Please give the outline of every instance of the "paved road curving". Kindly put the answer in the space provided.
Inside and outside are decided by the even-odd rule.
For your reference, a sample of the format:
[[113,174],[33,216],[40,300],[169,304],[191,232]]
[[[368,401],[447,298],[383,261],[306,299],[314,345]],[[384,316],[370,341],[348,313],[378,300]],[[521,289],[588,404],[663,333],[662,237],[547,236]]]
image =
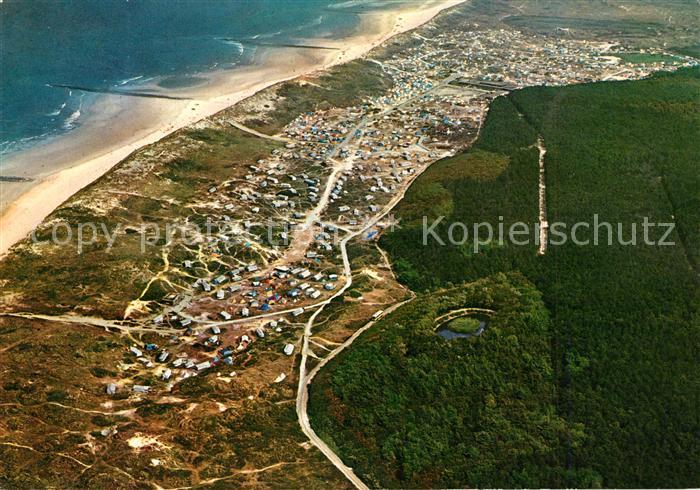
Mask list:
[[[311,426],[307,411],[308,401],[308,387],[312,380],[322,367],[340,352],[349,346],[366,330],[376,323],[377,319],[373,319],[356,332],[340,346],[323,359],[311,372],[307,373],[306,366],[309,353],[309,343],[315,319],[332,300],[342,295],[352,284],[352,271],[346,248],[348,242],[372,228],[389,214],[392,209],[402,200],[410,185],[408,185],[383,208],[382,212],[370,220],[362,229],[348,234],[340,242],[340,248],[342,256],[345,279],[345,284],[334,294],[326,300],[318,304],[318,308],[307,321],[303,335],[296,406],[300,426],[309,439],[346,477],[356,488],[364,490],[368,488],[350,467],[346,466],[338,456],[315,432]],[[366,126],[369,120],[383,116],[404,105],[424,95],[448,84],[461,75],[456,73],[443,80],[424,92],[385,109],[377,115],[365,117],[351,130],[346,138],[334,148],[329,157],[332,157],[353,139],[357,130]],[[410,299],[392,306],[382,314],[385,315],[411,300],[414,296]],[[332,173],[327,182],[327,192],[333,185],[337,173]],[[428,165],[415,174],[412,183],[431,165]],[[320,218],[321,210],[318,206],[319,211],[316,217]],[[443,156],[451,155],[451,152],[446,152]]]

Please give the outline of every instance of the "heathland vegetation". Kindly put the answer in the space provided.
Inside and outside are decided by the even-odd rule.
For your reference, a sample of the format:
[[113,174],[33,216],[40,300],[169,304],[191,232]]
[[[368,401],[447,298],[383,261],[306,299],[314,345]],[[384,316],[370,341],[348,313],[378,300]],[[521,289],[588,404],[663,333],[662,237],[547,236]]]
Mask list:
[[[67,312],[121,318],[132,300],[160,300],[168,293],[181,291],[171,283],[179,280],[190,282],[187,271],[178,271],[178,264],[187,259],[197,260],[199,251],[176,244],[164,248],[166,225],[204,224],[208,215],[200,204],[209,202],[218,195],[210,192],[212,186],[219,192],[236,193],[235,182],[242,180],[252,164],[282,147],[282,143],[257,137],[231,126],[231,120],[242,120],[251,127],[274,133],[301,113],[331,106],[347,106],[384,91],[390,86],[390,80],[375,63],[358,60],[334,68],[302,83],[296,80],[270,87],[250,99],[250,105],[237,105],[211,117],[194,128],[186,128],[152,145],[140,149],[118,165],[101,179],[75,195],[50,215],[31,238],[23,241],[0,264],[0,308],[53,314]],[[300,157],[290,169],[315,177],[327,171],[318,161]],[[244,246],[219,251],[224,260],[257,260],[256,251]],[[159,246],[143,246],[145,235]],[[239,217],[240,209],[226,211],[233,218]],[[207,275],[216,274],[216,270],[201,271]],[[213,267],[224,267],[224,263],[214,262]],[[79,231],[85,244],[80,243]]]
[[256,116],[252,117],[246,113],[245,107],[236,110],[248,126],[265,133],[272,134],[277,132],[299,115],[311,111],[336,107],[346,107],[356,105],[365,98],[381,94],[391,87],[391,79],[384,73],[379,65],[366,60],[355,60],[348,63],[329,69],[311,83],[301,83],[297,80],[288,81],[276,87],[274,104],[263,118]]
[[[473,292],[474,285],[455,286],[505,272],[524,275],[542,293],[541,322],[535,322],[515,306],[506,325],[494,319],[481,338],[446,342],[421,332],[423,314],[408,306],[360,339],[360,345],[335,359],[312,392],[312,422],[349,463],[378,486],[698,486],[700,451],[697,441],[700,374],[696,357],[700,344],[700,177],[696,155],[700,154],[700,69],[689,69],[632,82],[609,82],[562,87],[532,87],[495,100],[478,141],[468,153],[438,162],[416,181],[396,211],[403,227],[382,237],[402,282],[426,295],[427,307],[444,293],[427,293],[444,287]],[[474,249],[471,239],[461,245],[423,244],[423,217],[447,216],[435,232],[445,238],[449,222],[489,223],[538,222],[538,135],[545,142],[548,222],[591,223],[579,231],[579,239],[594,239],[594,215],[612,226],[598,225],[599,244],[550,246],[544,256],[538,256],[533,235],[528,246],[493,240]],[[641,228],[645,216],[652,223],[675,223],[670,246],[647,245]],[[542,378],[546,396],[533,386],[534,377],[521,377],[537,366],[553,373]],[[537,294],[520,279],[510,286],[520,291],[519,301]],[[622,223],[623,240],[629,241],[636,225],[637,245],[623,245],[618,238],[617,223]],[[648,239],[658,241],[666,228],[651,227]],[[488,418],[490,409],[499,410],[499,418]],[[510,396],[489,398],[493,390]]]

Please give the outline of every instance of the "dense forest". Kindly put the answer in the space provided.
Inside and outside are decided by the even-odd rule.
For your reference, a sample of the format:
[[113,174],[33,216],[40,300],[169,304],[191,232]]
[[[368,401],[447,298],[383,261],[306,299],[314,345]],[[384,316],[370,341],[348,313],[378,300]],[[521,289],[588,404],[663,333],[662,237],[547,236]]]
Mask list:
[[[556,413],[556,394],[549,350],[550,318],[538,291],[521,276],[500,274],[474,283],[423,295],[386,318],[359,340],[342,360],[321,371],[313,384],[310,409],[315,429],[323,439],[340,451],[346,464],[354,468],[367,484],[374,487],[458,487],[468,481],[477,486],[533,486],[561,480],[562,441],[581,439],[580,427],[569,427]],[[446,312],[466,307],[482,307],[496,310],[482,337],[446,341],[435,333],[435,319]]]
[[[342,455],[380,486],[553,486],[686,487],[700,484],[700,368],[700,293],[698,269],[700,255],[700,69],[687,69],[631,82],[608,82],[560,87],[532,87],[495,99],[476,145],[468,152],[437,163],[415,182],[397,209],[403,228],[383,236],[381,244],[390,253],[400,279],[416,291],[428,292],[505,272],[522,274],[537,287],[551,316],[551,328],[532,330],[546,346],[553,373],[556,412],[568,437],[547,439],[550,458],[533,469],[525,459],[512,466],[507,451],[481,461],[503,471],[473,469],[475,462],[460,454],[424,453],[443,440],[438,437],[446,428],[432,424],[415,430],[397,411],[395,425],[379,418],[396,399],[415,393],[409,405],[431,400],[435,411],[446,404],[456,411],[484,410],[486,402],[472,406],[485,388],[512,367],[501,362],[481,371],[486,378],[463,385],[458,377],[448,385],[434,382],[446,358],[439,338],[420,354],[430,359],[410,391],[378,377],[386,364],[396,368],[399,354],[365,342],[331,363],[323,385],[312,390],[312,423],[332,438]],[[550,243],[546,254],[538,257],[536,244],[520,245],[494,239],[474,247],[471,239],[460,245],[423,245],[423,220],[446,216],[435,232],[445,238],[450,222],[503,224],[537,222],[538,135],[545,143],[548,223],[591,223],[579,230],[578,239],[592,241],[584,245]],[[518,425],[519,410],[505,410],[502,425],[477,432],[481,438],[495,437],[507,447],[537,433]],[[645,217],[652,223],[675,223],[666,246],[645,244],[642,229]],[[472,427],[449,438],[449,447],[481,452]],[[396,467],[396,474],[365,471],[357,455],[371,447],[383,468]],[[467,351],[457,364],[466,372],[487,362],[482,351]],[[371,404],[346,375],[361,369],[374,371],[358,378],[363,390],[380,390]],[[413,338],[401,332],[415,328],[409,321],[403,326],[385,326],[387,338]],[[314,396],[334,401],[335,418],[326,416]],[[407,466],[406,461],[431,461],[432,473]],[[667,228],[651,227],[648,239],[657,243]],[[392,438],[406,455],[382,449]],[[478,343],[500,342],[488,328]],[[520,396],[523,403],[536,393],[525,387]],[[595,221],[612,223],[598,226],[598,245],[594,245]],[[625,245],[633,233],[636,225],[637,245]]]

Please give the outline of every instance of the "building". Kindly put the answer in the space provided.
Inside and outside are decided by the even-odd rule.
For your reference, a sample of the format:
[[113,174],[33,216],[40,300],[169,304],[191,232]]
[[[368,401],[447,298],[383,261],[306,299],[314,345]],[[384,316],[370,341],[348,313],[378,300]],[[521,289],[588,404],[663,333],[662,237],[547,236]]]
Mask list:
[[197,370],[198,371],[202,371],[211,367],[211,362],[209,361],[205,361],[201,363],[195,365],[195,367]]

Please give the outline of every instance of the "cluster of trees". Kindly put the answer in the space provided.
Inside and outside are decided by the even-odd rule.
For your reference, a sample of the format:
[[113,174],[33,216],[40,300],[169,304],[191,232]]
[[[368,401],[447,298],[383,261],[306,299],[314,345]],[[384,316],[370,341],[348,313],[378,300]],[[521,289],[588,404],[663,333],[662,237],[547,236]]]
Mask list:
[[[449,457],[449,452],[405,455],[432,462],[433,474],[407,471],[378,478],[382,486],[561,486],[696,486],[700,478],[699,411],[700,291],[698,273],[700,258],[700,174],[696,158],[700,151],[700,71],[696,68],[658,75],[639,81],[528,88],[495,100],[474,151],[505,155],[509,165],[489,180],[466,172],[456,175],[452,164],[439,162],[419,178],[397,210],[404,227],[384,236],[381,244],[389,251],[401,280],[417,291],[428,291],[509,271],[519,271],[537,286],[551,315],[551,329],[531,330],[547,347],[547,358],[552,360],[557,399],[553,416],[565,419],[569,436],[557,439],[556,459],[548,471],[535,472],[522,461],[516,466],[533,478],[524,479],[516,472],[495,473],[509,467],[508,450],[493,457],[494,472],[472,473],[472,459]],[[396,452],[378,445],[366,435],[373,430],[394,434],[395,446],[407,451],[414,443],[430,449],[445,428],[431,425],[432,433],[411,431],[413,421],[400,412],[379,421],[368,415],[396,402],[415,404],[429,399],[436,411],[453,404],[462,411],[474,409],[474,397],[486,388],[466,375],[472,367],[497,360],[472,351],[460,361],[453,385],[437,384],[434,376],[447,356],[436,343],[420,351],[427,359],[420,376],[424,385],[399,390],[389,379],[377,378],[388,362],[394,376],[406,369],[383,339],[381,345],[369,345],[340,358],[329,376],[353,387],[349,377],[334,378],[350,362],[372,368],[372,373],[353,372],[361,379],[368,376],[378,383],[371,403],[358,392],[347,392],[335,384],[323,394],[339,414],[354,413],[360,403],[367,404],[359,425],[333,439],[346,457],[371,448],[383,464],[397,460]],[[432,203],[448,211],[443,229],[454,221],[466,223],[493,222],[537,222],[538,134],[545,144],[548,222],[592,222],[594,215],[613,225],[612,243],[608,243],[608,228],[601,229],[599,244],[550,246],[544,256],[536,256],[536,244],[491,243],[474,254],[471,245],[423,245],[423,225],[416,210],[424,206],[430,216]],[[503,425],[482,430],[466,425],[459,435],[466,451],[479,449],[477,438],[502,437],[506,446],[540,433],[530,426],[523,433],[511,427],[518,411],[504,413]],[[652,223],[674,223],[673,246],[648,245],[643,242],[642,223],[645,217]],[[617,223],[621,223],[627,241],[634,223],[637,227],[637,245],[622,245],[617,238]],[[509,367],[495,363],[483,375],[500,377]],[[412,344],[399,332],[393,350]],[[534,403],[534,391],[521,392],[523,402]],[[665,229],[652,228],[650,238],[657,242]],[[353,419],[348,414],[344,422],[327,423],[326,432]],[[521,383],[519,367],[508,374]],[[574,437],[573,428],[583,428],[583,437]],[[480,342],[491,343],[495,336],[486,334]]]
[[[693,486],[700,482],[698,433],[700,429],[698,387],[700,383],[697,354],[700,347],[700,291],[697,266],[700,249],[700,175],[698,167],[700,116],[700,70],[692,69],[636,82],[604,83],[559,88],[539,88],[516,93],[511,97],[543,135],[547,148],[547,197],[550,222],[591,221],[594,213],[607,222],[623,225],[625,240],[629,240],[633,223],[637,225],[637,245],[622,245],[615,236],[610,244],[604,231],[600,245],[551,247],[538,264],[524,263],[522,269],[540,287],[554,318],[553,356],[559,359],[560,411],[569,421],[585,423],[588,436],[583,445],[571,448],[569,468],[590,470],[601,476],[605,486]],[[646,245],[639,230],[645,217],[652,223],[676,223],[670,238],[674,246]],[[661,228],[651,229],[652,241],[660,239]]]
[[[310,411],[314,428],[324,440],[339,450],[345,463],[354,468],[371,487],[461,487],[467,482],[476,486],[513,486],[538,487],[553,481],[562,481],[563,441],[581,438],[580,427],[568,426],[556,412],[556,397],[549,343],[550,318],[537,290],[519,274],[501,275],[458,287],[422,295],[383,320],[318,375],[311,387]],[[449,311],[474,305],[497,310],[483,335],[469,339],[444,340],[435,333],[435,318]]]

